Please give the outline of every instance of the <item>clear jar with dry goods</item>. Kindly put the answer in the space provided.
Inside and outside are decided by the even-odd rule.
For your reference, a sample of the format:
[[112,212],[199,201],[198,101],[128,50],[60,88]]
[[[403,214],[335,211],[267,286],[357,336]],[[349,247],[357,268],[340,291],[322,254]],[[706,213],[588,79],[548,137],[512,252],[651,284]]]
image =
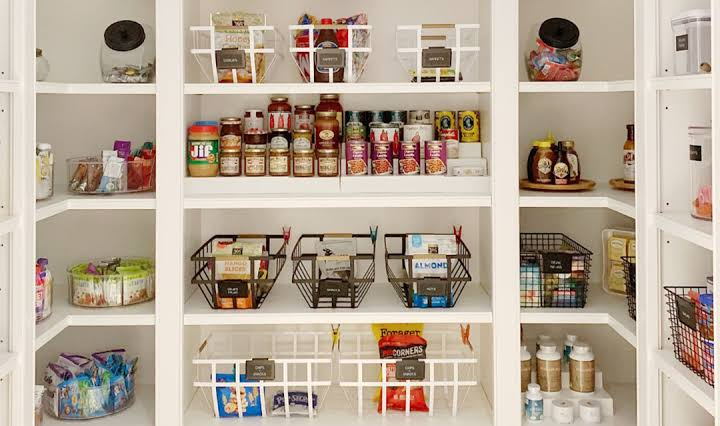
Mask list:
[[294,150],[292,159],[293,167],[293,176],[298,177],[314,177],[315,173],[315,153],[313,149],[308,149],[304,150]]
[[290,174],[291,160],[290,151],[286,148],[271,148],[269,154],[269,176],[289,176]]
[[320,149],[317,151],[318,169],[318,176],[323,177],[337,177],[339,174],[339,151],[336,149]]
[[245,171],[245,176],[266,176],[266,151],[265,147],[261,148],[250,146],[251,147],[246,146],[245,153],[245,159],[244,163]]

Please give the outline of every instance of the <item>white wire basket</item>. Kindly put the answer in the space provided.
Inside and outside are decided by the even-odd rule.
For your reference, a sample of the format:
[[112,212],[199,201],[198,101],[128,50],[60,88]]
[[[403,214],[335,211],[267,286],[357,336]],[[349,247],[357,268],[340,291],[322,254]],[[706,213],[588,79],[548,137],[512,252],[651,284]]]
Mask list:
[[[200,67],[203,74],[209,82],[220,83],[262,83],[266,78],[270,70],[278,57],[277,45],[282,36],[270,25],[234,26],[230,27],[209,25],[210,26],[190,26],[193,40],[193,47],[191,51]],[[224,40],[223,35],[230,36]]]
[[464,80],[478,61],[480,49],[480,24],[420,24],[416,25],[398,25],[396,33],[396,48],[398,57],[403,67],[413,82],[458,82]]
[[[315,34],[320,30],[326,29],[347,31],[348,46],[336,48],[344,52],[344,82],[356,83],[364,71],[368,59],[372,50],[371,41],[372,25],[351,25],[339,24],[315,25],[309,24],[307,25],[290,25],[290,46],[289,50],[305,83],[315,83],[314,72],[317,52],[324,49],[315,47],[314,43],[308,42],[315,39]],[[329,83],[333,83],[335,70],[329,67]],[[307,43],[298,40],[305,40],[305,37],[298,37],[299,33],[305,35],[307,31]]]

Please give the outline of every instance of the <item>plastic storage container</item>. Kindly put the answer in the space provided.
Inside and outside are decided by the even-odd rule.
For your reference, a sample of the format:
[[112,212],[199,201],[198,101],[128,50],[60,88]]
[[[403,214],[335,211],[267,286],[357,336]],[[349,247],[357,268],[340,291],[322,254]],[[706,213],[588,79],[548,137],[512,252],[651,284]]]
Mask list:
[[684,12],[672,19],[672,26],[674,37],[674,69],[676,75],[710,73],[711,69],[711,10],[694,9]]
[[712,220],[712,139],[710,127],[688,127],[689,140],[689,151],[691,186],[691,213],[693,217],[705,220]]
[[103,81],[109,83],[146,83],[151,82],[154,76],[155,60],[155,44],[153,30],[149,27],[131,20],[122,20],[114,23],[107,27],[104,34],[104,40],[101,50],[101,66]]
[[69,182],[68,187],[69,192],[77,194],[114,194],[150,191],[154,189],[155,171],[155,159],[136,158],[131,161],[126,161],[120,158],[115,160],[104,162],[99,157],[78,157],[67,160]]
[[537,31],[532,34],[533,38],[530,45],[534,47],[528,53],[526,57],[528,76],[531,81],[577,81],[580,76],[582,65],[582,46],[580,40],[580,30],[574,23],[566,19],[557,17],[546,20],[542,23]]
[[112,258],[73,265],[68,270],[68,283],[70,300],[75,305],[87,307],[112,307],[130,305],[148,301],[154,299],[155,277],[154,265],[151,259],[131,258],[124,259]]
[[46,143],[38,143],[36,149],[36,200],[44,200],[53,196],[54,174],[54,157],[51,145]]

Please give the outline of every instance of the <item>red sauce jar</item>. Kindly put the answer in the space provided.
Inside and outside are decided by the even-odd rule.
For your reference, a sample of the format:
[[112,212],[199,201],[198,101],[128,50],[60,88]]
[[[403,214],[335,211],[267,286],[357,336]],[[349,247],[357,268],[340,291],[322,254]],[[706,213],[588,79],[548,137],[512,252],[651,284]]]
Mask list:
[[314,128],[315,116],[315,107],[312,105],[296,105],[293,120],[294,125],[293,130],[311,130]]
[[316,114],[315,131],[315,145],[318,150],[330,149],[333,150],[338,150],[340,141],[340,124],[335,113],[331,111],[319,112]]
[[277,129],[288,129],[292,128],[291,126],[292,108],[288,102],[288,97],[284,96],[275,96],[271,98],[271,103],[268,107],[268,127],[270,131]]
[[340,97],[338,94],[321,94],[320,97],[320,102],[316,108],[316,114],[323,112],[335,112],[337,121],[339,122],[340,126],[339,140],[342,140],[342,132],[344,117],[344,113],[343,108],[339,101]]
[[244,117],[244,133],[256,133],[264,131],[264,118],[263,111],[259,110],[246,110]]

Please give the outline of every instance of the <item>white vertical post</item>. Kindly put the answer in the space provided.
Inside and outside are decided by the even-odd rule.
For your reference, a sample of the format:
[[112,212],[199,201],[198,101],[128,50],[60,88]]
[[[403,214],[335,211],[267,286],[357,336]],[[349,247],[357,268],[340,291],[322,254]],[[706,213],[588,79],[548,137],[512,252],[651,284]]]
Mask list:
[[422,63],[421,58],[422,60],[422,26],[419,26],[416,31],[416,49],[417,47],[416,56],[416,82],[421,84]]
[[355,83],[353,79],[353,58],[354,54],[353,37],[353,27],[348,25],[348,48],[346,52],[346,68],[348,71],[348,79],[345,80],[346,82]]
[[[720,89],[720,77],[717,70],[720,65],[720,30],[716,20],[720,18],[720,1],[711,1],[712,22],[716,22],[712,27],[712,66],[716,70],[713,74],[712,81],[712,133],[712,141],[713,151],[712,156],[713,172],[713,205],[717,207],[713,211],[713,277],[720,277],[720,215],[717,208],[720,204],[720,144]],[[715,403],[714,409],[715,425],[720,426],[720,386],[718,386],[720,375],[718,371],[718,360],[720,360],[720,350],[715,344],[714,351],[715,368],[714,373],[715,393],[714,397]],[[717,314],[720,310],[720,301],[714,298],[713,312],[714,332],[714,342],[718,342],[720,321]]]
[[315,52],[314,31],[314,27],[309,28],[309,45],[310,49],[309,54],[309,74],[310,82],[314,84],[315,57],[314,59]]
[[[249,46],[251,69],[251,80],[253,84],[258,82],[257,81],[256,63],[255,56],[255,37],[254,33],[255,31],[252,26],[248,27],[249,31]],[[236,70],[233,70],[235,82],[237,82],[235,76]],[[263,34],[264,37],[264,31]]]
[[459,82],[460,75],[461,69],[461,60],[462,54],[461,49],[462,45],[461,36],[461,26],[455,25],[456,49],[455,77],[454,78],[455,82]]
[[519,0],[492,0],[491,5],[492,39],[492,85],[491,102],[493,148],[492,153],[492,224],[493,282],[492,293],[493,305],[494,393],[494,425],[519,426],[521,422],[521,412],[519,404],[520,372],[520,351],[519,248],[519,166],[517,161],[505,161],[519,158],[519,112],[519,73],[517,49],[518,43]]

